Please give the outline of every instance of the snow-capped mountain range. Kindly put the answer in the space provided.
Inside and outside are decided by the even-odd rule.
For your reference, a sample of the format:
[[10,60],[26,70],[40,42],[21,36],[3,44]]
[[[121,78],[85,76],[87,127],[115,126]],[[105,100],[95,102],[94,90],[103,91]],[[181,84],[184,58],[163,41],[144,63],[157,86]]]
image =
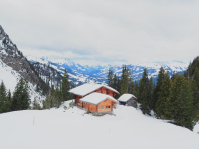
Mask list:
[[[112,69],[114,73],[118,76],[121,76],[123,65],[103,65],[105,66],[97,65],[91,66],[78,64],[66,58],[62,60],[56,61],[51,60],[47,57],[45,56],[39,57],[27,56],[27,59],[31,62],[29,63],[34,63],[38,62],[44,64],[49,65],[55,69],[61,74],[63,74],[63,73],[66,68],[69,74],[70,81],[71,81],[77,85],[79,85],[86,82],[106,82],[107,77],[109,69]],[[142,76],[143,71],[146,66],[148,73],[149,77],[153,77],[155,82],[157,77],[159,70],[161,66],[166,70],[168,70],[170,75],[174,74],[172,73],[174,72],[179,73],[183,73],[186,69],[187,71],[188,64],[183,62],[177,61],[174,61],[170,62],[154,62],[138,64],[126,64],[131,70],[133,77],[133,79],[139,81],[139,80]]]

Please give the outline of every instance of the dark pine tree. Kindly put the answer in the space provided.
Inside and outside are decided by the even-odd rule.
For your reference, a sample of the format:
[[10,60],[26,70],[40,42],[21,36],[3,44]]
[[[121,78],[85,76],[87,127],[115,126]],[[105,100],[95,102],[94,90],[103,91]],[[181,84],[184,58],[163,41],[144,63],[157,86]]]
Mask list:
[[70,96],[71,98],[69,91],[68,93],[69,89],[70,91],[71,85],[68,79],[69,79],[68,73],[67,72],[65,68],[64,75],[62,81],[61,89],[62,95],[62,99],[63,101],[67,101],[70,100]]
[[125,66],[123,66],[122,75],[122,79],[121,77],[122,81],[120,95],[123,95],[124,93],[128,93],[129,81],[129,69]]
[[10,110],[10,102],[7,95],[6,88],[3,82],[3,80],[0,85],[0,113],[3,113],[11,111]]
[[191,130],[192,130],[197,120],[197,112],[193,104],[193,96],[190,83],[183,75],[181,76],[177,74],[171,86],[170,94],[166,105],[166,118],[171,120],[172,122],[173,123],[180,126],[183,126]]
[[174,71],[172,74],[171,79],[173,81],[174,81],[177,75],[178,74]]
[[198,111],[199,109],[199,71],[198,67],[196,67],[194,72],[192,84],[193,96],[194,99],[193,104],[194,102],[194,106]]
[[152,76],[149,80],[148,87],[148,94],[147,92],[148,96],[147,94],[148,100],[149,105],[148,105],[151,111],[152,109],[153,111],[153,99],[154,85],[153,78]]
[[198,56],[195,58],[194,59],[189,65],[186,73],[185,74],[185,75],[189,75],[187,76],[192,79],[196,68],[196,66],[199,70],[199,56]]
[[161,67],[159,72],[158,75],[156,86],[154,90],[153,101],[153,108],[151,108],[155,111],[156,111],[155,107],[156,105],[157,100],[158,102],[158,98],[159,96],[158,95],[161,90],[160,88],[162,84],[162,80],[164,79],[165,75],[165,69],[164,71],[163,67]]
[[13,99],[11,105],[11,110],[13,111],[20,110],[24,110],[28,109],[30,102],[30,97],[28,91],[28,87],[27,83],[22,79],[24,78],[20,78],[20,79],[15,88],[15,90],[13,94]]
[[139,85],[137,81],[135,81],[134,84],[134,94],[139,100]]
[[134,94],[135,90],[134,82],[133,77],[133,76],[130,69],[128,67],[128,93]]
[[163,78],[162,83],[160,87],[160,92],[158,94],[158,99],[156,103],[156,117],[159,118],[165,119],[166,117],[166,112],[165,114],[166,108],[166,106],[168,98],[170,94],[171,81],[170,78],[168,71],[165,75],[164,80]]
[[142,110],[143,114],[147,114],[150,115],[150,111],[149,104],[150,106],[148,92],[148,86],[149,82],[147,70],[145,67],[142,78],[140,79],[139,88],[139,94],[138,99],[140,100],[137,100],[141,103],[140,108]]
[[28,92],[28,84],[25,82],[22,93],[21,104],[21,110],[25,110],[29,107],[30,103],[30,96]]
[[107,75],[108,85],[111,87],[113,87],[113,82],[114,76],[113,72],[109,67],[108,77]]
[[11,104],[12,100],[12,99],[10,90],[9,88],[8,95],[8,99]]
[[118,90],[117,86],[118,87],[117,83],[118,84],[117,80],[118,82],[118,78],[115,73],[113,80],[113,86],[112,87],[117,90]]
[[58,88],[58,86],[53,93],[54,103],[54,107],[58,107],[57,108],[61,105],[62,100],[60,99],[62,99],[61,94],[61,92]]

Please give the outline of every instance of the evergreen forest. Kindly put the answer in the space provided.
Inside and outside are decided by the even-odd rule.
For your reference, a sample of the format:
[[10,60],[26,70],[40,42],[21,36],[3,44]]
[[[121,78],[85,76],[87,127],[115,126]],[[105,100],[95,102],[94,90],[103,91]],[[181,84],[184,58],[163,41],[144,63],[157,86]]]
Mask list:
[[143,114],[152,115],[159,119],[167,120],[171,123],[176,125],[185,127],[192,130],[196,123],[199,119],[199,55],[189,65],[187,70],[184,74],[180,75],[175,73],[170,77],[168,71],[163,69],[163,67],[160,68],[156,84],[153,80],[153,77],[149,77],[146,67],[143,72],[141,80],[133,80],[132,76],[131,71],[127,66],[123,66],[122,75],[118,76],[110,69],[107,77],[108,85],[114,88],[120,92],[117,98],[125,93],[129,93],[135,95],[137,98],[138,104]]

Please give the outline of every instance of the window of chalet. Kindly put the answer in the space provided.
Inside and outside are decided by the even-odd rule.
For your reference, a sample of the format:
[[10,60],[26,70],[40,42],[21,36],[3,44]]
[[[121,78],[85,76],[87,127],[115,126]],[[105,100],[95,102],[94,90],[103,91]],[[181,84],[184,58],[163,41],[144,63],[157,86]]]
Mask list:
[[98,110],[100,110],[100,106],[98,106]]
[[106,106],[106,109],[110,109],[110,106]]
[[103,105],[102,107],[101,105],[101,109],[104,109]]

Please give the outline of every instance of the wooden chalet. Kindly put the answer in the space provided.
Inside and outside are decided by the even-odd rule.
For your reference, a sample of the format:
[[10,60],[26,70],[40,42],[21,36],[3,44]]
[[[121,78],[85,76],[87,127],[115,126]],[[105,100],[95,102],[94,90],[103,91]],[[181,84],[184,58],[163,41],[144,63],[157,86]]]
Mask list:
[[118,100],[122,106],[123,105],[137,107],[137,99],[134,95],[130,94],[124,94],[121,96],[120,97]]
[[105,85],[95,84],[84,84],[82,85],[77,87],[70,90],[69,92],[75,95],[75,104],[80,107],[87,109],[89,112],[94,113],[107,113],[112,111],[114,106],[118,103],[116,99],[113,97],[117,94],[119,94],[119,92],[114,89],[110,87]]

